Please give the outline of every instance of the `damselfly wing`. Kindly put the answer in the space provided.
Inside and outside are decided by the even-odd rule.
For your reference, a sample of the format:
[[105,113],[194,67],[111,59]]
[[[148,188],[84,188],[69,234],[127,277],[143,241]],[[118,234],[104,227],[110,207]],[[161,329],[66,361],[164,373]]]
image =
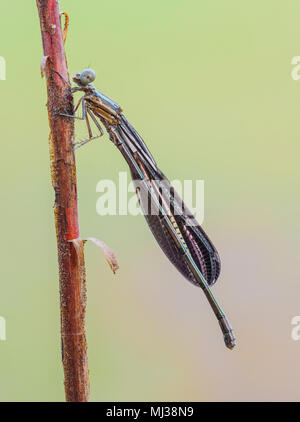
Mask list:
[[[143,140],[132,127],[122,114],[122,120],[118,125],[119,136],[122,136],[133,144],[137,151],[135,158],[138,162],[147,183],[151,187],[152,195],[156,195],[160,203],[168,210],[168,214],[174,218],[174,227],[178,227],[179,231],[197,266],[210,286],[215,283],[220,273],[220,259],[217,251],[211,241],[190,212],[184,203],[163,173],[159,169]],[[142,184],[138,183],[140,176],[133,165],[131,161],[128,162],[131,172],[132,178],[136,185],[137,192],[143,212],[149,227],[161,248],[165,254],[176,268],[190,281],[197,285],[199,284],[191,272],[185,260],[182,259],[182,251],[177,247],[176,242],[170,233],[159,211],[151,201],[152,197]]]

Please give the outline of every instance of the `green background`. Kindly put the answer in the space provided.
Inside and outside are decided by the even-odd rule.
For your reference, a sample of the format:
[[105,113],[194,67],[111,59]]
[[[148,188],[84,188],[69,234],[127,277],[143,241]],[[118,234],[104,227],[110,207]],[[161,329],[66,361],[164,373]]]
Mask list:
[[[118,256],[120,269],[115,276],[94,244],[86,245],[88,287],[87,330],[92,400],[109,401],[298,400],[300,387],[299,359],[300,343],[291,339],[291,317],[300,314],[299,255],[299,126],[300,82],[291,78],[291,58],[300,54],[300,1],[243,1],[153,0],[77,1],[63,0],[60,7],[71,15],[66,49],[70,74],[89,66],[97,71],[96,87],[122,105],[127,117],[143,137],[160,166],[170,179],[205,179],[205,218],[203,226],[219,250],[223,265],[221,276],[214,290],[234,326],[239,341],[234,351],[225,349],[217,324],[202,292],[191,285],[173,268],[157,246],[142,216],[99,216],[96,212],[96,183],[102,179],[118,180],[118,171],[127,171],[126,162],[106,136],[77,151],[77,160],[81,235],[98,237],[110,245]],[[40,79],[41,41],[39,22],[35,1],[1,2],[0,53],[7,62],[7,80],[0,81],[1,141],[1,278],[0,313],[7,321],[7,341],[0,341],[0,400],[45,401],[64,400],[63,378],[60,349],[59,306],[57,259],[53,212],[54,197],[50,181],[45,80]],[[84,124],[77,123],[77,138],[83,138],[85,131]]]

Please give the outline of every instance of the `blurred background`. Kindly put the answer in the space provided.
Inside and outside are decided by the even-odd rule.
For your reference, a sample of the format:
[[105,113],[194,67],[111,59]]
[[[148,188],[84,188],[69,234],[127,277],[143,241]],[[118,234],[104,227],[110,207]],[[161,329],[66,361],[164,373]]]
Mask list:
[[[300,81],[293,81],[291,59],[300,54],[300,4],[297,0],[241,2],[237,0],[220,1],[134,0],[107,2],[96,0],[81,2],[61,0],[61,10],[70,13],[70,23],[66,47],[70,74],[90,66],[97,71],[96,87],[123,106],[125,115],[144,138],[159,166],[170,179],[203,179],[205,183],[205,217],[203,226],[219,251],[222,262],[221,276],[213,289],[235,329],[238,343],[232,352],[225,348],[219,328],[201,290],[188,283],[167,260],[155,242],[142,216],[100,216],[96,213],[97,183],[102,179],[118,180],[118,173],[128,169],[121,155],[106,136],[76,152],[77,160],[81,235],[98,237],[111,246],[119,258],[120,270],[114,276],[99,250],[92,243],[85,246],[88,283],[87,332],[92,401],[209,401],[298,400],[300,388],[299,343],[291,338],[291,319],[300,313],[299,254],[299,130]],[[54,196],[50,180],[45,80],[40,78],[40,62],[42,55],[40,28],[35,1],[20,1],[17,8],[10,2],[1,2],[0,53],[6,60],[6,81],[0,81],[1,139],[1,278],[0,315],[6,319],[7,341],[0,341],[0,401],[64,401],[64,393],[60,346],[60,329],[57,256],[53,212]],[[86,134],[83,122],[76,125],[78,139]]]

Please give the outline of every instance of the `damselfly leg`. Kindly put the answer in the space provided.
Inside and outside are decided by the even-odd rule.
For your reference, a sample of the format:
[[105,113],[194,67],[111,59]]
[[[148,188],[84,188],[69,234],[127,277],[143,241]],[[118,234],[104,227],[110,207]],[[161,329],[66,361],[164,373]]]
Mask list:
[[[82,96],[79,100],[75,108],[74,109],[74,115],[65,114],[61,113],[59,114],[62,116],[68,117],[80,120],[85,120],[86,122],[87,127],[89,136],[90,137],[86,139],[77,143],[74,143],[73,148],[73,149],[77,149],[91,141],[95,139],[99,138],[104,135],[104,133],[99,123],[91,112],[86,104],[85,97],[86,96]],[[98,129],[99,131],[99,135],[95,136],[93,136],[90,123],[89,120],[88,115],[89,115]],[[82,107],[82,116],[76,116],[75,114],[79,107],[81,103]]]

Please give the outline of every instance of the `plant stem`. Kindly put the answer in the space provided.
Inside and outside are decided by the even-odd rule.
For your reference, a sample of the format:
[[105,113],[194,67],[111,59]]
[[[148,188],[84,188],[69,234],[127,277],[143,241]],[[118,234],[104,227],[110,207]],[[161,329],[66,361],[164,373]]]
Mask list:
[[66,83],[69,79],[62,35],[58,0],[36,0],[40,21],[43,46],[48,100],[47,104],[50,129],[50,157],[52,182],[55,193],[55,221],[58,250],[60,298],[62,358],[64,373],[65,394],[67,401],[88,401],[89,395],[89,379],[87,353],[87,345],[85,331],[86,286],[83,246],[82,242],[77,242],[76,248],[70,240],[79,238],[78,208],[75,157],[72,148],[72,144],[74,133],[74,124],[73,119],[63,117],[58,113],[73,114],[73,99],[70,86]]

